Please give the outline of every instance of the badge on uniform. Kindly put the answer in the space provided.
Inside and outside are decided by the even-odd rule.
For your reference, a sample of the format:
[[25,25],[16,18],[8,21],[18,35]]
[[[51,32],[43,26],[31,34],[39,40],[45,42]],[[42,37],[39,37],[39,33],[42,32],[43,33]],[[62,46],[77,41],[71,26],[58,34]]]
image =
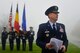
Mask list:
[[25,37],[22,38],[25,39]]
[[46,37],[50,36],[48,35],[50,34],[46,34]]
[[33,32],[31,32],[31,35],[33,35]]
[[49,31],[46,30],[45,33],[47,38],[49,35]]
[[63,28],[60,26],[60,32],[64,32]]

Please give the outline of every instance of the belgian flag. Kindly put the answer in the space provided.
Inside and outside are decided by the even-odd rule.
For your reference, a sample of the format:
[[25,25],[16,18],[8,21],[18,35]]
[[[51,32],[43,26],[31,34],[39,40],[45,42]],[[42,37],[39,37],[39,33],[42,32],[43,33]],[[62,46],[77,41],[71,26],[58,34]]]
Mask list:
[[17,3],[16,13],[15,17],[14,26],[15,31],[19,33],[19,27],[20,29],[19,22],[19,14],[18,9],[18,5]]

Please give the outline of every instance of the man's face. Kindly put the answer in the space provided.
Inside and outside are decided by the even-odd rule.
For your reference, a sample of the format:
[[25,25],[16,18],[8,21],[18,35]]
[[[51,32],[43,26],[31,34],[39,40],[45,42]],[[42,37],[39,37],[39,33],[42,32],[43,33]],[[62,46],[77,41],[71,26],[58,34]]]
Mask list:
[[6,31],[6,29],[2,29],[5,31]]
[[50,20],[56,22],[58,19],[58,13],[49,13],[48,16]]
[[33,28],[30,28],[30,31],[33,31]]

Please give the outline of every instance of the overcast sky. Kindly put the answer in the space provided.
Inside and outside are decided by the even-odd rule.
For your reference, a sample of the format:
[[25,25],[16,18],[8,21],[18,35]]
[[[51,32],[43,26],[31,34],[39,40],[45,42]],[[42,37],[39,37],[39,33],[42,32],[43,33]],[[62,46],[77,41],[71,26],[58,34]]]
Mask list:
[[80,36],[80,23],[79,25],[80,21],[80,5],[79,7],[80,3],[80,0],[0,0],[0,28],[2,26],[6,26],[6,23],[8,23],[9,16],[10,12],[11,4],[13,5],[13,23],[14,21],[16,10],[17,2],[19,6],[19,17],[20,25],[21,27],[22,19],[22,14],[24,5],[25,3],[26,9],[26,14],[27,26],[27,30],[29,30],[29,26],[33,26],[34,27],[34,31],[36,31],[37,32],[39,24],[47,22],[48,20],[47,16],[44,14],[47,8],[51,7],[49,6],[57,5],[59,8],[59,13],[60,11],[58,22],[65,24],[68,37],[70,37],[70,35],[74,35],[75,37],[75,35],[80,37],[79,34]]

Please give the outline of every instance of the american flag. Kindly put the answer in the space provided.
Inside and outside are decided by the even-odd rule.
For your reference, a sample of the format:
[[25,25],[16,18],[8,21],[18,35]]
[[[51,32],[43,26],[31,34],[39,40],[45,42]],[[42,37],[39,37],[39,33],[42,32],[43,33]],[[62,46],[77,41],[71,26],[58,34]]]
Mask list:
[[9,19],[9,29],[11,32],[12,24],[12,5],[11,7]]

